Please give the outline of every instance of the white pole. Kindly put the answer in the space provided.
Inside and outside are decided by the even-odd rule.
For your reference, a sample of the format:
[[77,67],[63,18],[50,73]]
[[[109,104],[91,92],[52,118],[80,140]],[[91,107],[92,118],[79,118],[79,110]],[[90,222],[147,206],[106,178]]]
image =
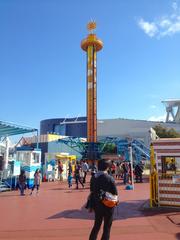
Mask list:
[[130,161],[131,167],[131,173],[130,173],[131,175],[132,187],[134,191],[134,182],[133,169],[133,161],[132,152],[132,148],[130,145],[129,150]]
[[5,164],[4,167],[6,170],[8,166],[9,156],[9,139],[7,136],[5,139],[5,151],[4,160]]

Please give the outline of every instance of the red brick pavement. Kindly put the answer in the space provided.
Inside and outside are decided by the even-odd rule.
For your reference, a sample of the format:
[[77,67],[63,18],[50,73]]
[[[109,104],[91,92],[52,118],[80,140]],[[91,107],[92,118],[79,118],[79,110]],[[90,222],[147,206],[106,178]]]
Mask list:
[[[42,183],[39,195],[29,195],[30,191],[26,190],[26,196],[20,196],[17,191],[8,192],[4,193],[0,193],[0,239],[26,240],[40,240],[38,239],[53,240],[59,239],[66,240],[85,240],[87,239],[93,223],[93,214],[88,213],[83,207],[89,192],[89,184],[87,183],[85,189],[76,190],[74,185],[69,191],[67,183],[51,182],[49,183]],[[180,239],[180,211],[167,209],[159,211],[146,209],[142,211],[149,197],[149,183],[137,184],[135,186],[135,190],[126,190],[119,180],[117,183],[120,197],[120,203],[118,207],[115,211],[115,220],[113,223],[110,240],[132,240],[136,239],[140,240],[151,239],[162,240]]]

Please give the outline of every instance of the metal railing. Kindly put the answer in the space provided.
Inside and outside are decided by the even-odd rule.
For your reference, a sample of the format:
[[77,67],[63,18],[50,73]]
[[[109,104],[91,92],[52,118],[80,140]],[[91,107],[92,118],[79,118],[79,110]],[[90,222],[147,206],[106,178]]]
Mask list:
[[12,174],[11,167],[12,166],[8,165],[8,168],[1,171],[0,172],[0,188],[2,188],[6,187],[10,189],[12,189],[12,176],[13,178]]

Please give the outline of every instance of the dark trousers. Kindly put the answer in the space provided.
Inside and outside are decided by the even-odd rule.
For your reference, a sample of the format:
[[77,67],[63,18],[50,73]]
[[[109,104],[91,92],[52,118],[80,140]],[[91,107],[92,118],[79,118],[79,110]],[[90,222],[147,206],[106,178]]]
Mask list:
[[96,240],[97,238],[98,233],[100,229],[103,220],[104,220],[103,233],[101,240],[109,240],[110,238],[110,232],[112,224],[113,218],[114,209],[107,209],[106,207],[102,206],[96,206],[95,209],[95,220],[94,225],[90,234],[89,240]]
[[69,189],[72,185],[72,181],[68,180],[68,183]]
[[82,186],[83,187],[84,187],[83,182],[81,180],[80,176],[78,174],[75,178],[76,182],[76,189],[78,189],[78,184],[79,182]]
[[24,195],[25,185],[25,183],[20,183],[19,186],[21,196],[22,195]]
[[36,184],[34,184],[32,188],[32,191],[36,188],[38,192],[39,188],[39,184],[34,185]]
[[86,177],[87,173],[88,172],[84,171],[83,183],[86,183]]
[[123,182],[125,185],[128,181],[128,173],[126,172],[124,172],[123,178]]
[[142,183],[142,174],[137,174],[136,177],[136,182],[138,182]]

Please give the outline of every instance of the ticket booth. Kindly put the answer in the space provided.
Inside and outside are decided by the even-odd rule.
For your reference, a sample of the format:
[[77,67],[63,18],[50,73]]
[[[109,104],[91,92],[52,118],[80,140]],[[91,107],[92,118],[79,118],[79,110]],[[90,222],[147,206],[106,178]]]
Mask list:
[[27,180],[27,183],[28,187],[32,187],[32,186],[34,182],[34,174],[37,169],[40,169],[41,171],[41,150],[39,149],[33,148],[28,146],[24,146],[22,147],[18,147],[16,150],[16,160],[20,162],[21,167],[25,172]]
[[[154,168],[156,172],[156,181],[154,182],[154,186],[153,186],[157,195],[156,200],[157,204],[155,205],[160,206],[173,206],[180,207],[180,152],[180,139],[174,138],[172,139],[159,139],[152,142],[152,145],[154,153],[154,160],[155,165]],[[151,187],[152,189],[152,184]]]

